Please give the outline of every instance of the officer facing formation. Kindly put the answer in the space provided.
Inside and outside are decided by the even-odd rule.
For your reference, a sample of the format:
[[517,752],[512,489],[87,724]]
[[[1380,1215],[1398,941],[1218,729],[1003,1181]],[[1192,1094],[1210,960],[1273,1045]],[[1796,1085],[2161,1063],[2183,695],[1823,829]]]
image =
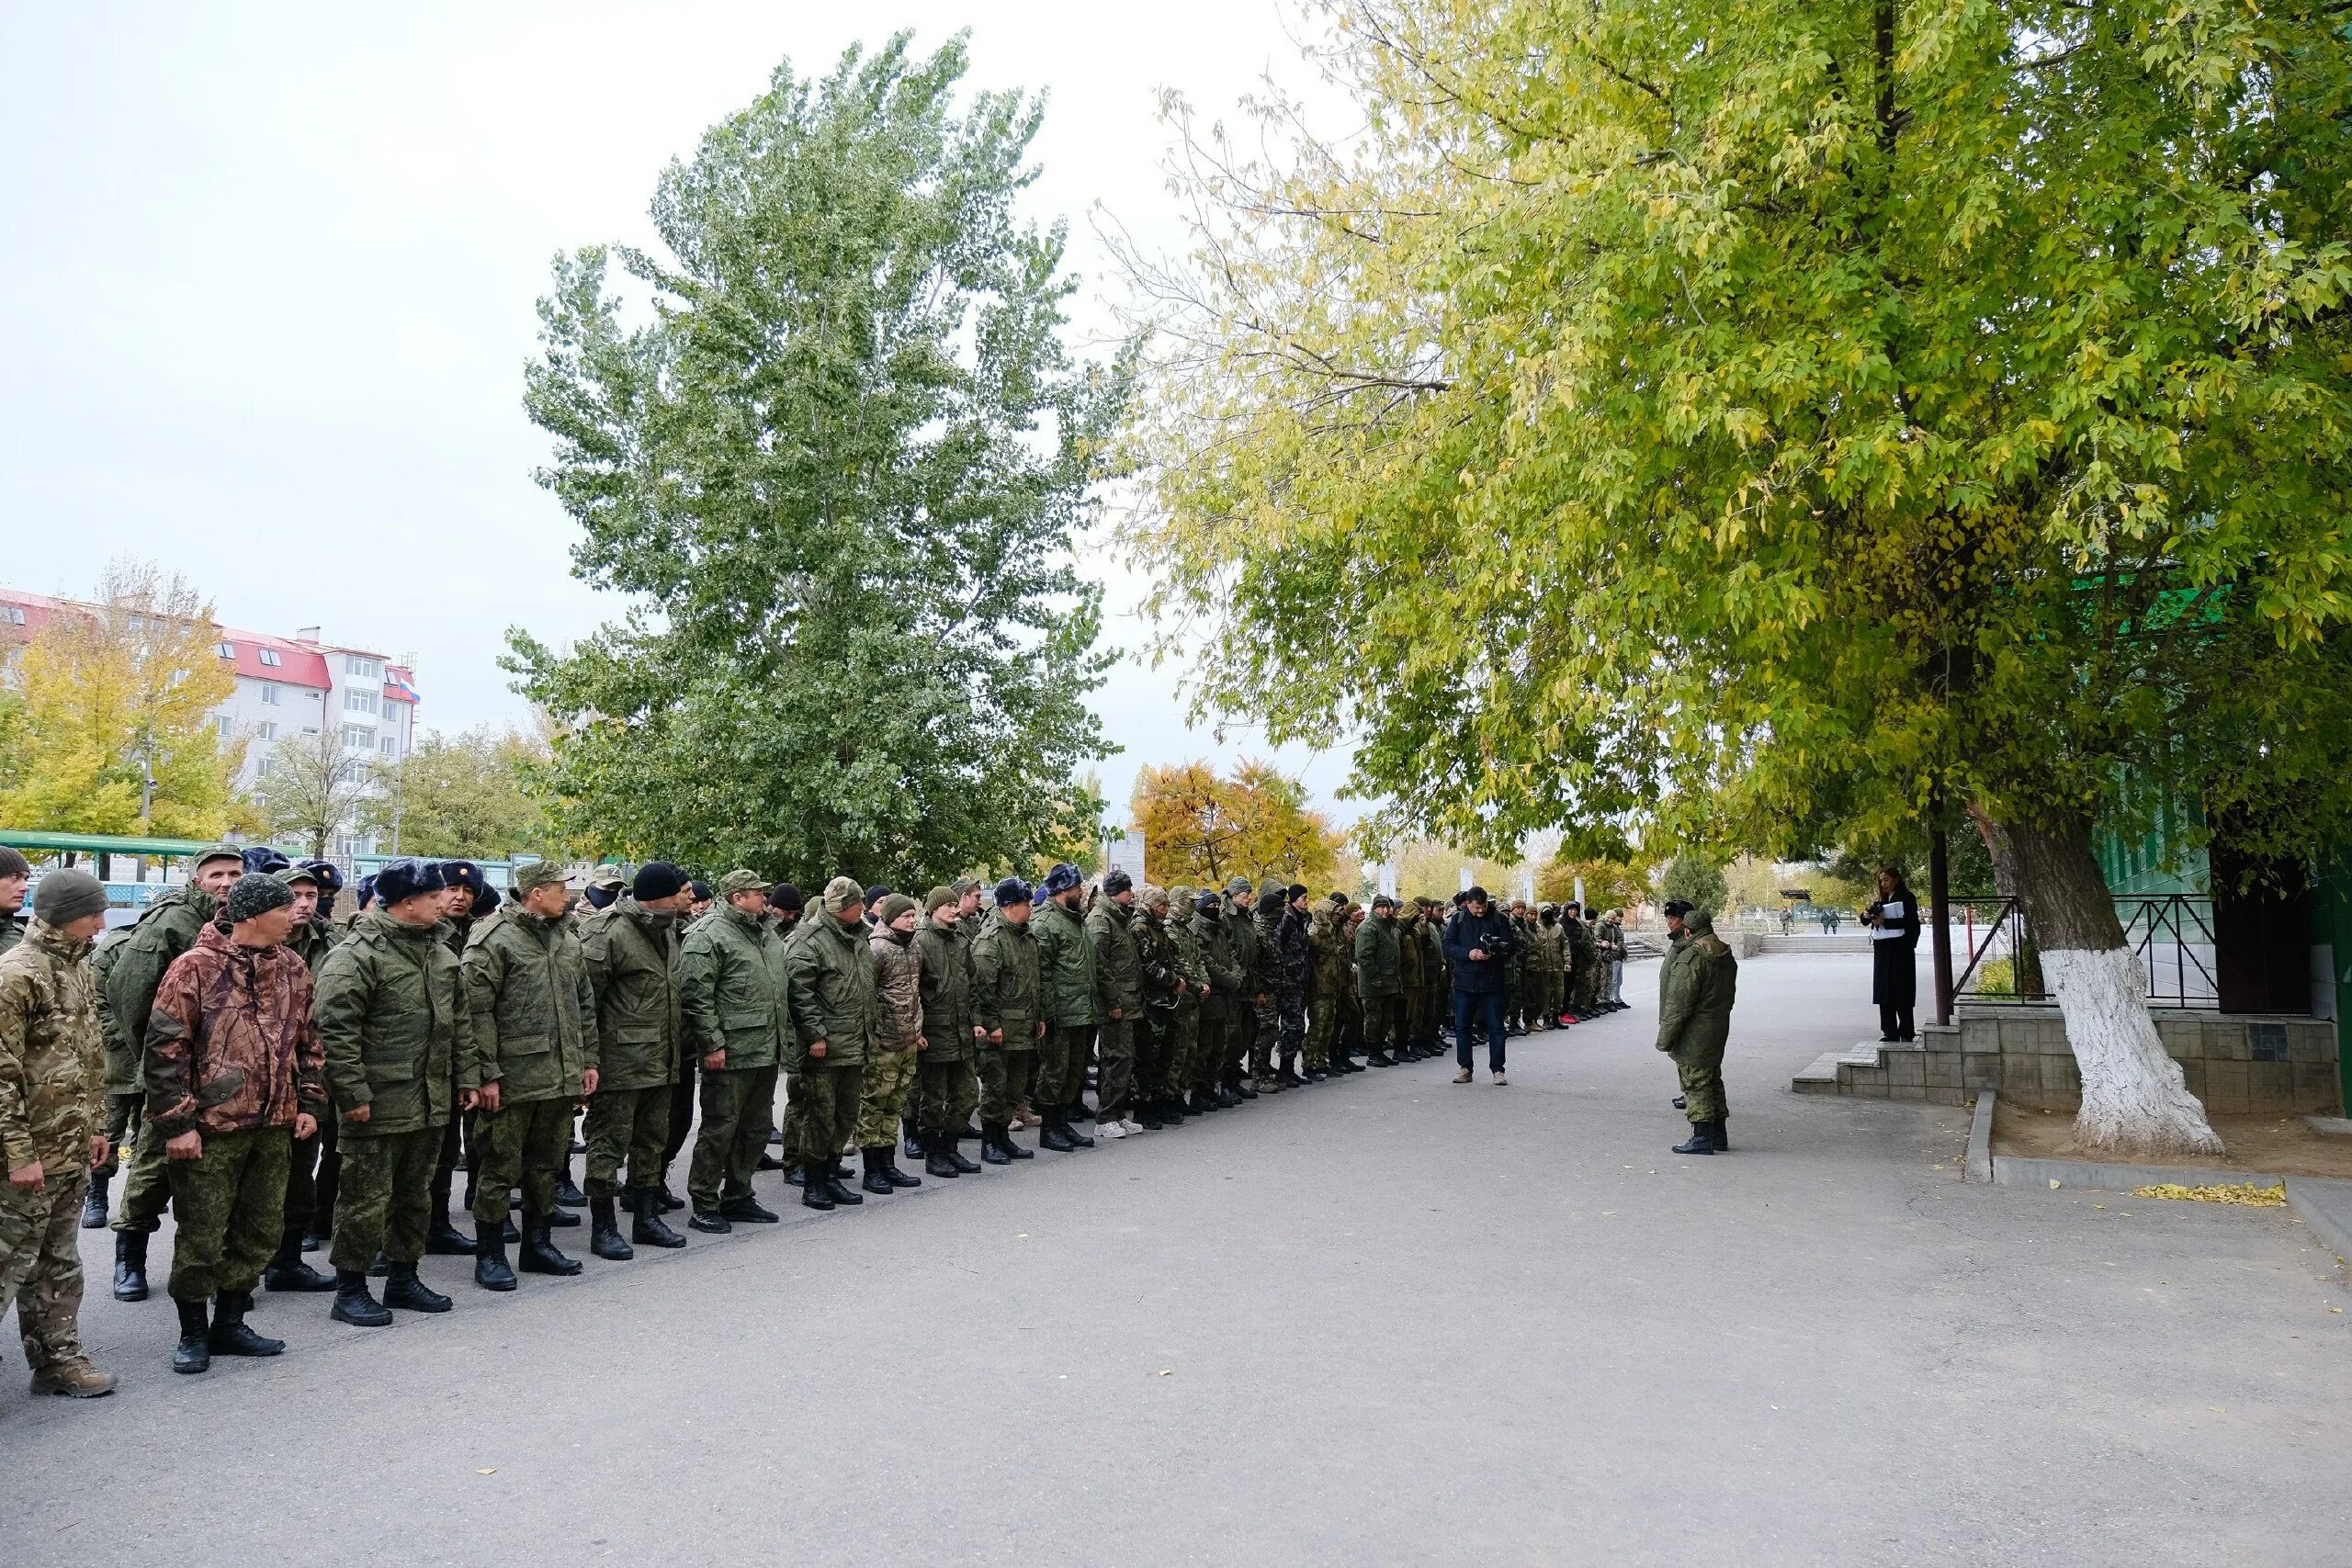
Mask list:
[[1736,991],[1737,962],[1728,948],[1714,933],[1711,915],[1677,899],[1665,905],[1671,947],[1660,975],[1660,1006],[1657,1047],[1675,1061],[1682,1092],[1676,1101],[1691,1122],[1691,1136],[1671,1151],[1679,1154],[1711,1155],[1727,1151],[1727,1112],[1721,1071]]

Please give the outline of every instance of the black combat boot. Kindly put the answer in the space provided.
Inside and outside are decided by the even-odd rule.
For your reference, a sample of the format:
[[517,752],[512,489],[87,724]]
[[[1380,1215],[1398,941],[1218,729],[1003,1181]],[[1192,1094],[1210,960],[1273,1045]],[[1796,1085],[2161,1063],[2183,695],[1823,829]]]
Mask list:
[[943,1151],[939,1156],[944,1159],[955,1175],[977,1174],[980,1168],[978,1165],[961,1154],[955,1139],[943,1134],[925,1146]]
[[716,1209],[696,1208],[691,1211],[687,1223],[690,1229],[706,1234],[721,1235],[731,1233],[732,1224]]
[[1039,1148],[1058,1152],[1072,1152],[1079,1146],[1063,1126],[1059,1115],[1049,1111],[1045,1116],[1039,1134]]
[[1671,1100],[1671,1104],[1674,1109],[1682,1110],[1687,1109],[1687,1101],[1684,1096],[1679,1094]]
[[1306,1081],[1310,1084],[1318,1084],[1328,1081],[1332,1075],[1323,1067],[1311,1066],[1306,1069],[1304,1076]]
[[1237,1101],[1255,1100],[1259,1095],[1248,1077],[1243,1077],[1228,1079],[1227,1083],[1227,1089]]
[[864,1202],[864,1194],[850,1189],[843,1181],[844,1173],[836,1167],[829,1164],[825,1167],[823,1179],[826,1193],[839,1206],[859,1206]]
[[1716,1151],[1707,1122],[1692,1122],[1690,1126],[1690,1137],[1685,1142],[1673,1147],[1671,1152],[1682,1155],[1713,1155]]
[[416,1263],[390,1263],[383,1301],[386,1306],[431,1314],[447,1313],[453,1305],[451,1299],[425,1286],[418,1276]]
[[956,1142],[943,1130],[934,1130],[925,1134],[922,1141],[927,1152],[924,1157],[924,1173],[935,1179],[954,1179],[964,1174],[954,1158]]
[[865,1191],[877,1195],[886,1196],[893,1193],[893,1186],[884,1173],[884,1162],[888,1153],[888,1146],[861,1149],[864,1174],[860,1185]]
[[1181,1126],[1186,1118],[1186,1113],[1182,1102],[1178,1098],[1172,1096],[1159,1101],[1159,1114],[1161,1124],[1166,1127]]
[[1383,1048],[1374,1048],[1367,1053],[1367,1065],[1375,1067],[1389,1067],[1400,1064]]
[[909,1160],[926,1158],[926,1139],[911,1121],[902,1121],[902,1152]]
[[756,1158],[754,1168],[756,1172],[774,1172],[782,1171],[787,1168],[785,1162],[771,1155],[763,1152]]
[[886,1145],[882,1151],[882,1174],[894,1189],[916,1188],[922,1186],[922,1179],[899,1168],[894,1152]]
[[599,1196],[589,1199],[592,1231],[590,1247],[592,1255],[603,1259],[614,1261],[630,1260],[635,1256],[630,1244],[622,1238],[618,1230],[615,1201],[611,1196]]
[[804,1161],[803,1202],[805,1206],[822,1211],[831,1211],[836,1206],[830,1193],[830,1184],[825,1174],[831,1162]]
[[[1069,1138],[1075,1146],[1081,1148],[1092,1148],[1097,1142],[1094,1138],[1080,1132],[1070,1115],[1067,1113],[1062,1119],[1061,1127],[1065,1135]],[[1081,1103],[1069,1109],[1074,1114],[1084,1114],[1084,1107]]]
[[262,1336],[245,1325],[244,1318],[254,1303],[250,1292],[223,1291],[216,1297],[215,1313],[207,1343],[211,1354],[237,1357],[274,1357],[284,1352],[284,1341]]
[[560,1208],[576,1209],[587,1206],[587,1197],[575,1183],[571,1172],[571,1156],[567,1156],[555,1190],[555,1201]]
[[753,1194],[747,1192],[738,1197],[722,1201],[719,1212],[732,1223],[775,1224],[779,1222],[779,1216],[760,1204]]
[[956,1134],[957,1141],[980,1141],[985,1135],[982,1128],[975,1124],[968,1117],[966,1123]]
[[674,1194],[667,1186],[666,1181],[655,1189],[663,1213],[677,1212],[685,1208],[686,1204]]
[[331,1309],[330,1317],[357,1326],[372,1327],[390,1325],[393,1316],[370,1292],[368,1274],[361,1271],[338,1269],[335,1278],[335,1298]]
[[1137,1123],[1146,1131],[1161,1130],[1165,1124],[1161,1118],[1159,1100],[1144,1100],[1136,1102],[1130,1113]]
[[111,1178],[111,1172],[99,1172],[91,1175],[80,1221],[80,1229],[104,1229],[108,1222],[108,1189]]
[[560,1276],[575,1276],[582,1271],[583,1264],[560,1251],[551,1240],[551,1228],[547,1216],[534,1216],[525,1226],[525,1236],[518,1258],[520,1270]]
[[171,1359],[172,1370],[176,1373],[196,1374],[209,1371],[210,1358],[207,1301],[200,1300],[193,1302],[175,1302],[181,1332]]
[[552,1227],[559,1228],[577,1227],[582,1223],[580,1216],[562,1208],[560,1202],[548,1216],[548,1222]]
[[1308,1080],[1301,1077],[1297,1069],[1298,1056],[1295,1054],[1284,1054],[1280,1060],[1280,1065],[1276,1077],[1286,1088],[1304,1087]]
[[149,1235],[143,1232],[118,1232],[117,1235],[113,1293],[118,1302],[135,1302],[146,1300],[150,1293],[146,1272],[146,1258]]
[[673,1249],[686,1247],[687,1239],[670,1228],[663,1218],[663,1209],[658,1190],[643,1189],[631,1193],[633,1223],[629,1240],[634,1244]]
[[992,1122],[984,1125],[981,1157],[985,1163],[994,1165],[1011,1165],[1014,1159],[1005,1124]]
[[1707,1125],[1714,1152],[1723,1153],[1730,1151],[1727,1137],[1727,1119],[1719,1117]]
[[427,1255],[443,1256],[469,1256],[475,1253],[477,1246],[451,1224],[447,1211],[443,1210],[435,1214],[425,1241],[424,1251]]
[[796,1160],[787,1167],[785,1179],[787,1184],[797,1187],[804,1185],[806,1175],[805,1162]]
[[264,1276],[265,1284],[272,1292],[311,1292],[331,1291],[335,1287],[331,1277],[312,1268],[305,1261],[301,1247],[301,1235],[299,1227],[287,1231]]
[[511,1292],[517,1288],[517,1280],[507,1257],[503,1220],[496,1223],[478,1223],[474,1273],[475,1283],[481,1288],[495,1292]]

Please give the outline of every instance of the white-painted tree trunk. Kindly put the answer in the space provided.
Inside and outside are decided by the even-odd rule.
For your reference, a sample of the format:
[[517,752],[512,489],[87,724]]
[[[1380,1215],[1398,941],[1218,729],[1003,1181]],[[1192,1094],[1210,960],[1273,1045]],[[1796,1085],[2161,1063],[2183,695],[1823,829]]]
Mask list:
[[2085,1147],[2110,1154],[2152,1156],[2224,1152],[2199,1100],[2188,1090],[2182,1067],[2165,1054],[2149,1012],[2137,960],[2129,949],[2045,949],[2040,953],[2045,977],[2058,1002],[2083,1086],[2076,1140]]

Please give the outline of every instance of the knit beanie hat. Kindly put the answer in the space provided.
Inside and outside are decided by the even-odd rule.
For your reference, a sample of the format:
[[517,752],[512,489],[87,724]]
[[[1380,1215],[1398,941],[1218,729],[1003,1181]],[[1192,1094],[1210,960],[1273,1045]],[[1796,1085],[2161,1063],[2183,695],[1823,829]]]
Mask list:
[[0,878],[28,877],[30,874],[29,863],[22,853],[12,848],[0,845]]
[[823,909],[839,917],[864,901],[863,890],[854,879],[842,874],[830,880],[823,891],[821,899]]
[[293,896],[286,882],[275,874],[265,872],[253,872],[242,877],[230,891],[225,899],[225,918],[232,925],[254,919],[272,910],[292,905]]
[[687,880],[683,872],[672,863],[658,861],[645,863],[637,873],[632,886],[633,897],[641,903],[670,897],[685,888]]
[[778,883],[768,890],[768,900],[771,908],[778,910],[799,911],[805,909],[805,898],[800,889],[789,883]]
[[955,887],[943,886],[932,888],[924,897],[923,911],[927,918],[941,908],[954,906],[961,901]]
[[888,926],[902,915],[918,909],[914,899],[903,894],[892,893],[881,898],[876,916],[881,924]]
[[92,914],[102,914],[109,905],[104,885],[86,873],[72,869],[58,869],[44,875],[33,897],[35,917],[48,926],[58,928]]

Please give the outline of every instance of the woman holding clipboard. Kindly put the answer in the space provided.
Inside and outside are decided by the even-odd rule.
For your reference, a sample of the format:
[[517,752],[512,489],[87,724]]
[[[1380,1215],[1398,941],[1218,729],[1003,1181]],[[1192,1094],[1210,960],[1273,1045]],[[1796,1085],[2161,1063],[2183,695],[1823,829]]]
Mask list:
[[1887,866],[1877,876],[1878,899],[1863,914],[1872,938],[1873,972],[1872,998],[1880,1010],[1883,1043],[1910,1042],[1916,1039],[1915,1016],[1917,981],[1915,954],[1921,930],[1917,904],[1899,870]]

